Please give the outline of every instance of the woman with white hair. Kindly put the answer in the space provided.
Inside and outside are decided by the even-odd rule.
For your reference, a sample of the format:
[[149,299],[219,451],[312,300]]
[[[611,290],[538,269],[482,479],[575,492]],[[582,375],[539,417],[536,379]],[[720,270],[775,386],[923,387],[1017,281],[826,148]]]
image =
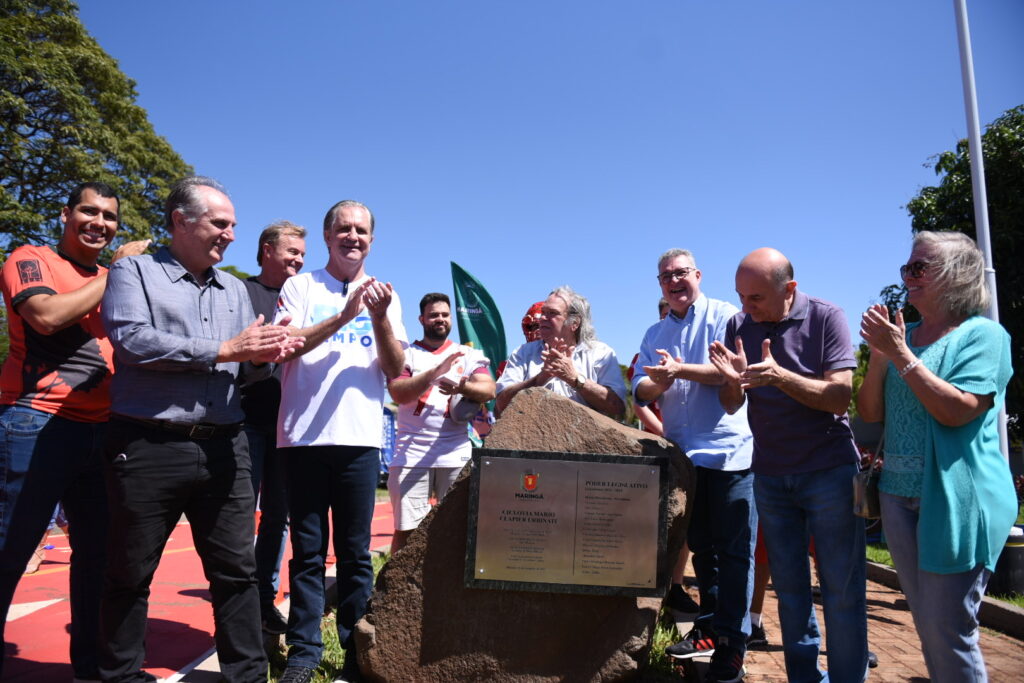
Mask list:
[[911,303],[921,314],[921,322],[905,324],[901,310],[891,322],[886,307],[875,304],[862,317],[861,334],[872,350],[869,367],[856,401],[859,413],[867,422],[885,420],[885,458],[880,483],[883,525],[902,588],[910,606],[932,681],[987,681],[980,647],[977,615],[984,590],[1017,515],[1017,502],[1009,466],[1000,451],[997,418],[1011,374],[1009,334],[998,324],[979,315],[989,306],[982,254],[972,240],[959,232],[917,232],[909,261],[899,268]]

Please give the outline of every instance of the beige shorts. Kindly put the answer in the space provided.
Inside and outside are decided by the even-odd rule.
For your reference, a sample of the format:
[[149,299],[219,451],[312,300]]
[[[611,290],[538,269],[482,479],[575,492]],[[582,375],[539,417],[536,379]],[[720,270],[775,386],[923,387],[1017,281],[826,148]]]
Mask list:
[[405,531],[415,529],[430,511],[430,503],[431,493],[440,502],[461,471],[463,467],[390,467],[387,485],[392,506],[395,526],[396,530]]

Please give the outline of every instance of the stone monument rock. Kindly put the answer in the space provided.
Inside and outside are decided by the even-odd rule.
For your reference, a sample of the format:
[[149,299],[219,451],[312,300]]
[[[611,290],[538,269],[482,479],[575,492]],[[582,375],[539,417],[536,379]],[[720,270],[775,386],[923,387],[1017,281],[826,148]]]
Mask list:
[[[470,483],[468,465],[449,492],[380,572],[366,617],[358,623],[355,634],[360,668],[373,681],[618,681],[637,676],[646,659],[660,606],[661,599],[466,588],[464,581]],[[696,476],[692,464],[672,442],[623,425],[588,408],[541,388],[520,391],[497,422],[487,440],[486,448],[626,455],[668,455],[672,485],[668,503],[668,551],[659,570],[668,573],[685,541],[689,504]]]

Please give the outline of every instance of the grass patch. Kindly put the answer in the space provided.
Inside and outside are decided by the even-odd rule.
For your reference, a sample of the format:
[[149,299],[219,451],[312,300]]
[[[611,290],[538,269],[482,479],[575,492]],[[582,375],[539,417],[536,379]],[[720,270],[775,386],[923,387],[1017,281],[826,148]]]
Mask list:
[[[321,623],[321,630],[324,646],[321,662],[315,672],[311,683],[331,683],[341,675],[341,671],[344,660],[344,654],[341,649],[338,640],[334,613],[328,616],[324,617]],[[276,683],[282,674],[286,664],[286,652],[283,647],[270,654],[270,662],[269,683]]]
[[646,668],[641,680],[647,682],[676,681],[680,680],[674,669],[674,660],[665,654],[665,648],[678,641],[680,637],[671,618],[666,610],[663,610],[655,626],[655,630]]
[[1010,595],[988,595],[985,597],[990,597],[1013,605],[1024,610],[1024,595],[1020,594],[1012,594]]
[[873,543],[867,545],[866,555],[868,560],[876,563],[894,567],[891,555],[888,550],[886,545],[881,543]]

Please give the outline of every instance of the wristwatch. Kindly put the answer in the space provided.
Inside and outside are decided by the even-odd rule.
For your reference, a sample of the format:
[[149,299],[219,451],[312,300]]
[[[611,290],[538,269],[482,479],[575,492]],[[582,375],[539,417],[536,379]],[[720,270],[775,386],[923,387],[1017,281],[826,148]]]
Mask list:
[[574,381],[573,385],[575,390],[581,390],[586,382],[586,378],[581,374],[577,374],[577,376]]

